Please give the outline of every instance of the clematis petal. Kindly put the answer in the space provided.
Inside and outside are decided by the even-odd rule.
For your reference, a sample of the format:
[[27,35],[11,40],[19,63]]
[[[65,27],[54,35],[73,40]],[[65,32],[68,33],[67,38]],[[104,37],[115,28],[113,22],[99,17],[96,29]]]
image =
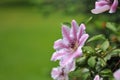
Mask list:
[[100,80],[100,79],[99,75],[96,75],[94,79],[95,80]]
[[59,76],[59,75],[61,72],[58,66],[57,68],[53,68],[51,74],[51,75],[53,79],[57,79]]
[[51,59],[53,61],[59,60],[66,55],[66,50],[65,49],[61,49],[61,50],[54,52]]
[[85,25],[83,24],[81,24],[78,30],[77,37],[78,41],[84,33],[85,31]]
[[68,70],[66,70],[70,72],[75,70],[75,60],[73,60],[70,65],[69,63],[66,67]]
[[[73,53],[66,54],[65,56],[61,58],[60,62],[60,66],[65,67],[65,66],[73,64],[73,62],[74,60],[82,55],[82,52],[81,47],[78,47],[76,51]],[[71,69],[72,71],[74,69],[74,65]]]
[[75,20],[72,20],[71,25],[72,25],[70,33],[70,37],[74,40],[78,39],[77,38],[77,32],[78,26]]
[[102,7],[106,5],[109,5],[109,2],[104,0],[99,1],[95,2],[95,7],[96,9]]
[[115,73],[114,71],[114,76],[115,80],[120,80],[120,69],[118,69]]
[[88,38],[90,36],[87,34],[83,34],[79,40],[79,44],[78,42],[79,46],[81,46],[82,47]]
[[119,0],[114,0],[113,4],[111,6],[109,13],[114,13],[116,10],[119,2],[117,1]]
[[82,50],[80,45],[75,52],[74,52],[72,56],[74,59],[79,57],[82,56]]
[[62,26],[62,31],[63,39],[69,42],[71,42],[70,33],[70,28],[65,25]]
[[69,80],[68,77],[68,72],[66,68],[67,67],[55,67],[57,68],[53,68],[51,74],[52,78],[55,80]]
[[108,5],[106,5],[99,8],[96,8],[91,10],[92,13],[97,14],[104,12],[110,9],[110,6]]
[[63,57],[61,58],[60,62],[60,66],[64,67],[72,63],[73,59],[73,56],[72,55],[74,54],[70,53],[68,54],[67,54]]
[[63,41],[65,40],[59,39],[56,41],[55,41],[54,45],[54,49],[58,50],[64,48],[68,48],[68,45]]

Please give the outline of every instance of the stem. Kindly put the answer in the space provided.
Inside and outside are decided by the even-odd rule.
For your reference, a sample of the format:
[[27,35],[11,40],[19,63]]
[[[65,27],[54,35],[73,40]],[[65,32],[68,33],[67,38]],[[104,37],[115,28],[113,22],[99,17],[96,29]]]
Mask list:
[[113,72],[115,70],[120,63],[120,58],[119,61],[118,61],[113,69]]

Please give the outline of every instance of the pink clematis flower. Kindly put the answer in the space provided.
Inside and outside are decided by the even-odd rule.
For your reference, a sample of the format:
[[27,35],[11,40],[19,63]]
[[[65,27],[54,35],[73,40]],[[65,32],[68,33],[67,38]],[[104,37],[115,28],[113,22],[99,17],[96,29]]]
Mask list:
[[103,80],[102,77],[101,79],[99,75],[96,75],[94,79],[95,80]]
[[69,80],[68,73],[69,75],[69,72],[73,71],[73,69],[75,65],[75,63],[71,63],[73,64],[70,64],[64,67],[60,67],[62,66],[55,68],[53,68],[51,74],[53,79],[56,80]]
[[56,80],[68,80],[68,72],[65,68],[59,67],[55,68],[53,68],[51,74],[53,79]]
[[120,69],[116,71],[115,71],[113,75],[114,75],[115,80],[120,80]]
[[[52,56],[51,60],[53,61],[60,60],[60,66],[64,67],[68,65],[73,65],[75,63],[75,59],[81,56],[82,56],[82,52],[81,48],[82,48],[89,35],[85,33],[85,25],[83,24],[81,24],[79,28],[75,20],[72,20],[71,24],[72,26],[70,29],[68,26],[64,25],[62,27],[62,31],[63,39],[57,39],[59,40],[55,41],[54,46],[54,48],[56,51]],[[75,69],[75,66],[71,66],[74,67],[70,69],[73,70]]]
[[56,67],[58,68],[53,68],[51,74],[53,79],[56,80],[69,80],[68,76],[69,70],[67,68],[61,67]]
[[104,12],[109,10],[109,13],[114,13],[116,11],[118,4],[118,0],[113,0],[115,1],[111,0],[99,0],[95,2],[95,9],[92,9],[91,12],[95,14],[103,13]]

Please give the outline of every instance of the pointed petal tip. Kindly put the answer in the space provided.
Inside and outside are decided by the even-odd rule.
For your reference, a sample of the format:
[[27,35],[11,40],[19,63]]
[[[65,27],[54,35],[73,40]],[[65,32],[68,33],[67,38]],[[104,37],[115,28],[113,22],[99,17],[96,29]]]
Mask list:
[[73,19],[72,22],[76,22],[77,21]]
[[118,2],[119,4],[118,0],[114,0],[113,4],[112,4],[110,9],[109,12],[110,13],[115,13],[118,6]]
[[85,35],[88,39],[89,35],[89,34],[85,34]]
[[81,23],[80,27],[84,28],[82,29],[85,30],[86,28],[86,27],[84,23]]
[[52,61],[56,61],[58,59],[54,56],[56,56],[56,52],[54,52],[50,60]]
[[94,10],[96,9],[93,9],[92,8],[91,13],[96,14],[100,14]]

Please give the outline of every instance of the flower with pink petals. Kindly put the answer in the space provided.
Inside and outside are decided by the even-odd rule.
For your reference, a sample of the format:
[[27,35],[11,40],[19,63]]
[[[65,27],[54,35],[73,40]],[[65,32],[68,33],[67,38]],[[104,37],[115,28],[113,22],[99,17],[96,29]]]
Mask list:
[[114,76],[115,80],[120,80],[120,69],[114,72]]
[[51,74],[53,79],[56,80],[69,80],[68,76],[69,72],[73,71],[74,67],[75,67],[75,63],[71,63],[73,64],[70,64],[64,67],[60,67],[62,66],[55,68],[53,68]]
[[56,67],[58,68],[53,68],[51,74],[53,79],[56,80],[68,80],[68,75],[69,71],[65,68],[61,67]]
[[94,79],[95,80],[102,80],[102,77],[101,79],[99,75],[96,75]]
[[114,13],[116,10],[118,6],[118,0],[113,0],[115,1],[111,0],[99,0],[95,2],[95,9],[92,9],[91,12],[95,14],[103,13],[104,12],[109,10],[109,13]]
[[[51,60],[53,61],[60,60],[60,66],[64,67],[68,65],[75,65],[75,59],[81,56],[82,56],[82,49],[81,49],[83,46],[89,35],[85,33],[85,25],[83,24],[81,24],[79,28],[78,25],[75,20],[72,20],[72,24],[71,22],[72,27],[70,29],[68,26],[64,25],[62,27],[62,31],[63,39],[57,39],[59,40],[55,41],[54,46],[54,48],[56,51],[52,56]],[[75,66],[70,66],[74,68],[71,68],[71,71],[75,69]]]

